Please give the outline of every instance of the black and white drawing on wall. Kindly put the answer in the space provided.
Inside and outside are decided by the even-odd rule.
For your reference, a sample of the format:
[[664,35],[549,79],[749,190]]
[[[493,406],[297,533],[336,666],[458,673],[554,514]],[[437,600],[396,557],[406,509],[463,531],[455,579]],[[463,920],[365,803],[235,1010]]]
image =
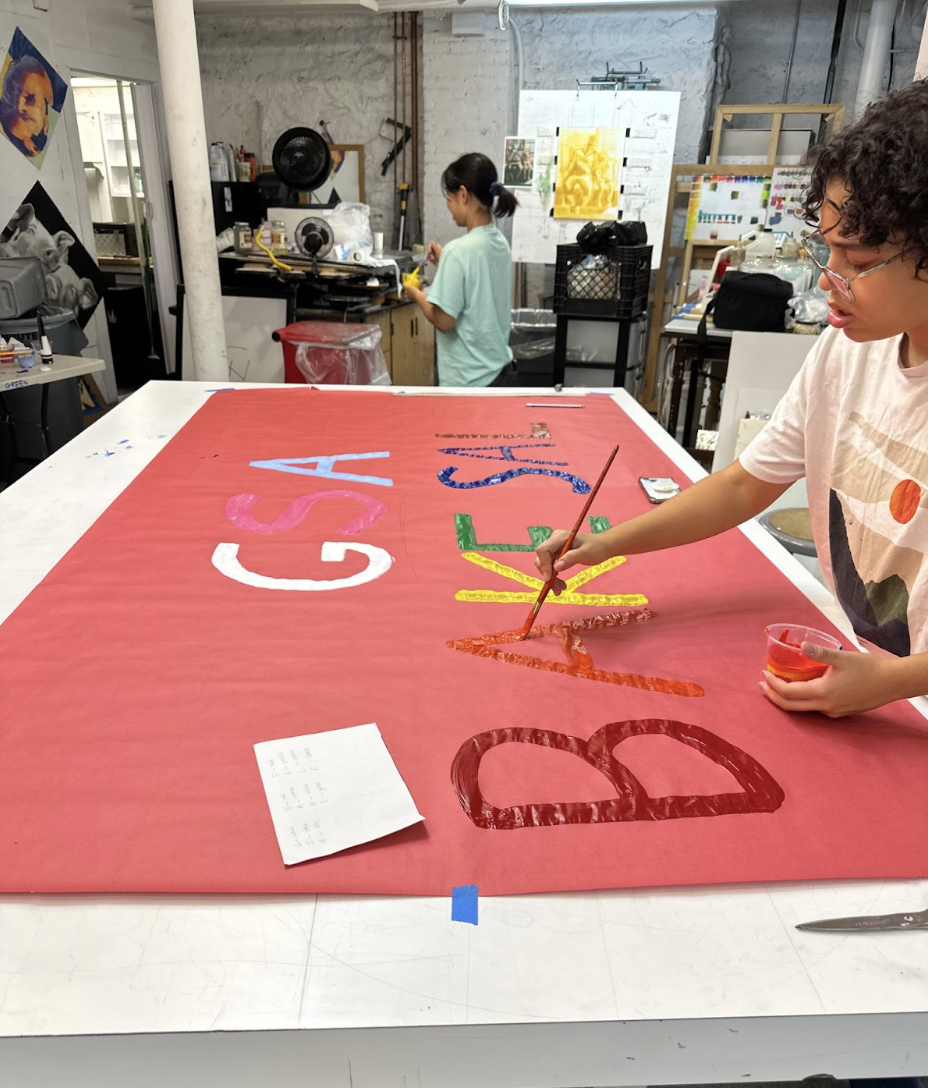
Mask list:
[[82,328],[86,326],[105,290],[105,280],[99,268],[40,184],[36,183],[0,234],[0,258],[17,257],[36,257],[42,262],[50,305],[70,309]]

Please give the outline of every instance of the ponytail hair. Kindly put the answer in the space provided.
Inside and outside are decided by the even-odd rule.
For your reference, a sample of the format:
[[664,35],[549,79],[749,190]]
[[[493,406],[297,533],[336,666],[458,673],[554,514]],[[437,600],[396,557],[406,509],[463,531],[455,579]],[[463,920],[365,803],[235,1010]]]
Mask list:
[[443,191],[446,195],[456,192],[462,188],[466,189],[497,218],[513,215],[519,203],[514,193],[501,185],[496,167],[488,157],[480,153],[467,153],[447,167],[443,173],[441,181]]

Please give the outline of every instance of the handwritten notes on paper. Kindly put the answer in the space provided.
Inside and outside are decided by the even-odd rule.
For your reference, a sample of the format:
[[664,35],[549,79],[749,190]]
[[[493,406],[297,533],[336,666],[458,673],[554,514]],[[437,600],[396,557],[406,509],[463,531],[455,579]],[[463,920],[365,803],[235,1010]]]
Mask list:
[[257,743],[254,748],[284,864],[289,865],[322,857],[392,834],[423,820],[385,744],[376,723],[279,740]]

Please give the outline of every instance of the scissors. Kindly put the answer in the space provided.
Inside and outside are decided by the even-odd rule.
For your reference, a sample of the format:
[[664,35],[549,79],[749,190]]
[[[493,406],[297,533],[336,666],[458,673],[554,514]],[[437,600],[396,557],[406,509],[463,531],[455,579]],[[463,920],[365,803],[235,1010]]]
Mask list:
[[879,916],[857,916],[820,920],[799,924],[795,927],[800,930],[828,932],[872,932],[917,929],[928,929],[928,910],[909,913],[898,913]]

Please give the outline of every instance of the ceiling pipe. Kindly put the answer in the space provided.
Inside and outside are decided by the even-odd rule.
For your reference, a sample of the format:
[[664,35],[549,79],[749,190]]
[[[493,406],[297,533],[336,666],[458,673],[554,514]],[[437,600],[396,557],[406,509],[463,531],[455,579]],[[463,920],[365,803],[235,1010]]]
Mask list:
[[921,46],[916,67],[916,79],[924,79],[928,78],[928,20],[926,20]]
[[802,9],[802,0],[797,0],[795,14],[792,38],[788,59],[785,72],[785,79],[781,102],[785,104],[788,102],[789,89],[795,54]]
[[[829,104],[833,101],[834,86],[847,6],[847,0],[839,0],[833,33],[830,61],[822,100],[824,104]],[[819,128],[818,139],[823,140],[826,134],[827,122],[826,118],[822,117]]]
[[870,17],[855,105],[855,118],[860,118],[870,103],[880,98],[884,92],[884,78],[891,53],[893,31],[899,0],[872,0]]

